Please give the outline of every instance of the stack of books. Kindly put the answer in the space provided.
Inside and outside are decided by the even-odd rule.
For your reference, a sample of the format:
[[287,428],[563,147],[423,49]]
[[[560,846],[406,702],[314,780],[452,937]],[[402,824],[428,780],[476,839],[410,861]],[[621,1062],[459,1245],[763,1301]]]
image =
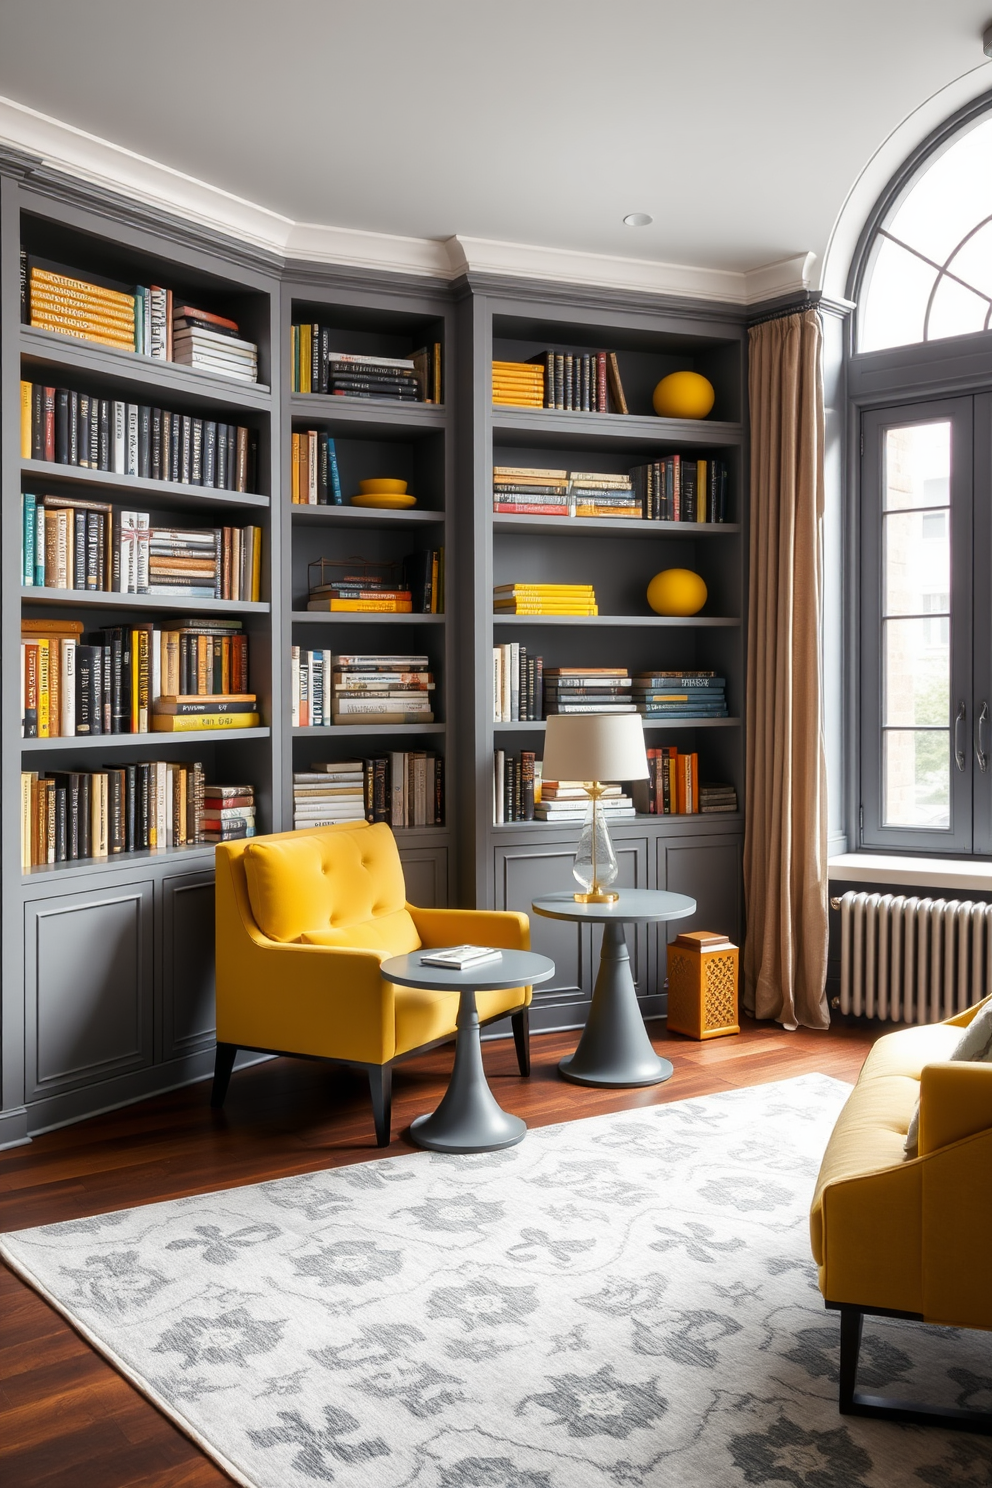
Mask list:
[[71,590],[159,595],[182,594],[195,597],[253,601],[259,599],[261,579],[261,527],[204,529],[152,528],[149,513],[114,509],[111,504],[74,497],[46,496],[39,498],[26,492],[22,497],[22,584],[26,587],[42,587]]
[[732,813],[737,811],[737,794],[735,788],[731,785],[716,783],[700,783],[698,792],[699,802],[699,811],[703,814],[711,814]]
[[718,458],[698,459],[694,456],[673,455],[632,469],[630,475],[634,490],[641,504],[644,517],[649,520],[704,522],[727,522],[727,462]]
[[247,427],[173,412],[165,409],[103,398],[96,394],[21,381],[21,458],[139,477],[238,492],[252,492],[256,489],[257,435]]
[[538,721],[544,718],[542,704],[544,688],[543,658],[529,653],[527,647],[518,643],[507,643],[493,647],[493,682],[494,722]]
[[638,707],[632,699],[632,684],[626,668],[571,667],[545,668],[544,675],[544,712],[546,717],[555,714],[635,713]]
[[493,405],[517,406],[540,408],[544,406],[544,371],[542,367],[526,363],[494,360],[492,364]]
[[319,583],[310,588],[307,611],[350,612],[412,613],[412,591],[407,587],[395,587],[390,579],[374,573],[356,571],[350,574],[346,572],[327,582]]
[[525,467],[495,466],[493,472],[493,508],[495,513],[502,513],[567,517],[570,513],[567,472],[563,470]]
[[361,822],[365,819],[364,770],[361,760],[313,764],[309,772],[293,773],[294,830],[302,830],[328,826],[343,822]]
[[325,433],[311,430],[303,433],[293,433],[291,444],[291,500],[293,504],[312,505],[330,504],[339,506],[344,504],[334,438]]
[[595,616],[599,613],[593,586],[584,584],[548,584],[523,582],[494,586],[494,612],[498,615],[530,615]]
[[694,753],[680,753],[674,745],[646,749],[650,778],[633,783],[633,797],[637,810],[642,814],[693,814],[699,812],[698,755]]
[[496,825],[520,821],[532,821],[542,794],[541,777],[541,764],[534,751],[525,750],[513,755],[498,749],[494,754],[493,801],[493,820]]
[[648,718],[671,720],[728,716],[725,690],[726,680],[709,671],[654,671],[636,673],[633,682],[633,698],[638,710]]
[[422,401],[415,363],[412,358],[373,357],[331,352],[328,357],[327,370],[327,392],[334,396],[365,399],[382,399],[401,402]]
[[294,645],[291,649],[291,721],[293,727],[329,727],[332,721],[331,694],[332,654],[329,649],[310,650]]
[[[337,334],[332,328],[314,323],[299,323],[291,327],[291,390],[295,393],[327,393],[336,391],[335,380],[349,386],[348,378],[359,383],[374,380],[372,374],[382,372],[389,379],[400,384],[404,394],[412,381],[417,400],[437,404],[442,403],[442,343],[434,343],[416,350],[401,358],[363,356],[333,351],[334,338]],[[369,396],[384,396],[375,390],[357,389]]]
[[622,518],[640,519],[642,515],[642,501],[634,492],[630,477],[599,472],[571,472],[569,479],[569,495],[572,514],[577,517]]
[[371,822],[386,822],[395,827],[441,826],[444,822],[444,763],[442,755],[426,751],[404,751],[368,758],[363,761],[366,819]]
[[[581,782],[561,781],[543,781],[540,801],[535,808],[535,819],[558,823],[580,823],[585,821],[590,805],[590,797]],[[625,794],[619,784],[606,784],[600,803],[600,808],[608,822],[630,818],[636,815],[633,799]]]
[[628,409],[625,398],[616,354],[611,352],[565,353],[549,350],[532,359],[540,365],[544,386],[544,407],[560,410],[627,414]]
[[60,270],[60,266],[44,267],[41,263],[28,260],[24,266],[27,274],[28,318],[31,326],[133,353],[136,349],[136,300],[134,295],[109,286],[111,282],[80,278]]
[[346,654],[336,656],[332,682],[332,722],[336,725],[430,723],[434,721],[431,694],[435,687],[427,655],[366,655]]
[[203,802],[200,817],[200,837],[204,842],[213,843],[253,837],[256,833],[256,817],[253,787],[247,784],[213,785],[203,786]]
[[82,642],[83,623],[75,620],[21,620],[22,735],[25,739],[158,732],[224,731],[258,726],[255,695],[248,691],[247,637],[240,633],[241,621],[213,623],[192,618],[179,621],[175,629],[161,632],[153,622],[103,627],[86,645]]
[[258,379],[257,345],[241,338],[238,322],[188,305],[182,305],[174,310],[172,322],[173,338],[173,361],[201,371],[247,383],[256,383]]
[[123,765],[103,765],[92,771],[21,772],[21,856],[23,871],[60,862],[112,856],[142,850],[161,851],[207,841],[204,831],[204,773],[202,764],[159,761],[142,761]]

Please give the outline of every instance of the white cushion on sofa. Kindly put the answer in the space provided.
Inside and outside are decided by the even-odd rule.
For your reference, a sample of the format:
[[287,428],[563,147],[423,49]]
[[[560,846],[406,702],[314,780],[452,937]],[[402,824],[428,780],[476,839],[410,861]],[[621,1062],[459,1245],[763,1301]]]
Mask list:
[[[961,1036],[954,1048],[947,1056],[948,1060],[970,1062],[992,1062],[992,997],[980,1007],[973,1020],[962,1030]],[[920,1106],[918,1099],[905,1140],[905,1151],[909,1157],[917,1156]]]

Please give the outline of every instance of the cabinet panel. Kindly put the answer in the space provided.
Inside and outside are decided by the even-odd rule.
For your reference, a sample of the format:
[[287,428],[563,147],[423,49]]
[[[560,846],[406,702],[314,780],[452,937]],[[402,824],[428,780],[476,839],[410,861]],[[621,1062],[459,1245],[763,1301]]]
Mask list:
[[404,872],[407,899],[412,904],[422,908],[442,908],[448,905],[448,855],[446,846],[405,848],[400,846],[400,856]]
[[25,907],[26,1071],[30,1098],[150,1064],[152,1056],[152,944],[153,882],[143,881],[116,888],[28,901]]
[[161,997],[162,1059],[166,1060],[212,1045],[215,1032],[214,876],[211,872],[166,877],[161,884],[162,965]]
[[689,895],[697,901],[697,914],[668,925],[668,941],[683,931],[695,929],[726,933],[735,944],[740,945],[743,926],[742,842],[739,836],[670,839],[658,838],[658,887]]
[[571,844],[496,847],[496,908],[520,911],[530,916],[532,950],[554,959],[557,973],[550,982],[534,989],[534,1006],[546,1003],[558,1004],[588,999],[591,993],[588,934],[580,934],[580,926],[536,916],[530,907],[535,898],[557,890],[576,887],[571,871],[575,848]]

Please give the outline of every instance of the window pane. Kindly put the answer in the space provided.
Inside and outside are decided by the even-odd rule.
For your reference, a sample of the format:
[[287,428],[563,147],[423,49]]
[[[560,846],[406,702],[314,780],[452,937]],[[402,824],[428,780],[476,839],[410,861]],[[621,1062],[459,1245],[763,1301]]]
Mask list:
[[985,321],[989,308],[988,301],[946,276],[941,279],[934,296],[929,318],[927,340],[979,332],[985,329]]
[[894,235],[939,263],[944,263],[968,231],[992,213],[992,121],[987,118],[956,139],[940,154],[927,165],[886,225]]
[[948,510],[888,513],[883,517],[883,615],[935,615],[949,613],[950,568]]
[[859,324],[859,350],[864,352],[922,342],[925,310],[936,275],[935,269],[899,245],[884,238],[879,244],[865,289]]
[[992,221],[985,224],[964,242],[959,252],[955,254],[948,265],[949,270],[966,283],[972,285],[978,291],[992,296]]
[[948,730],[918,731],[896,730],[883,733],[883,822],[885,826],[945,829],[950,826],[950,735]]
[[950,661],[949,624],[941,634],[941,620],[920,619],[891,619],[883,621],[883,725],[903,727],[930,726],[948,727],[950,720]]
[[949,502],[951,465],[950,460],[950,422],[936,421],[931,423],[901,426],[887,430],[885,444],[884,509],[888,511],[920,507],[946,506]]

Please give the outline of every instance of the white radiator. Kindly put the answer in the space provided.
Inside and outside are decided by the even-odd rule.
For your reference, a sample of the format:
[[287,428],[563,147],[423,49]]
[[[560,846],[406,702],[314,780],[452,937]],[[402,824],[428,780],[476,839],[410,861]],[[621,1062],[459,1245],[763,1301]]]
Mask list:
[[830,901],[841,913],[841,983],[840,1012],[912,1024],[939,1021],[965,1009],[992,991],[992,905],[978,902],[909,897],[852,891]]

